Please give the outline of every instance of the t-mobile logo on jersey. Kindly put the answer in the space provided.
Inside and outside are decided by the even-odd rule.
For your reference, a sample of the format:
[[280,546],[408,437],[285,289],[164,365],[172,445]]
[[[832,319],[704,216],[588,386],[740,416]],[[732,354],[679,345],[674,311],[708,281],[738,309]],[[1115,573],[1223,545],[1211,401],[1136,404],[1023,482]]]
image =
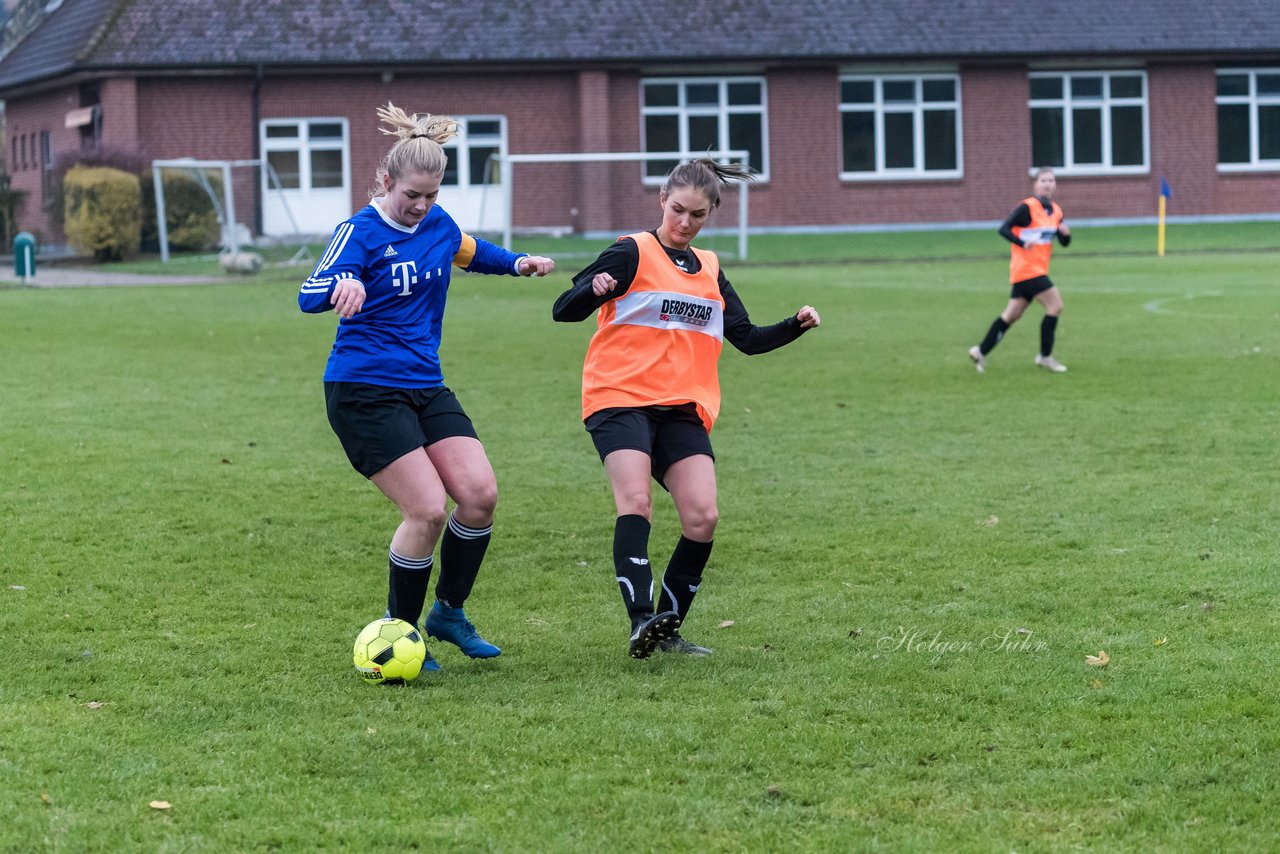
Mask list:
[[[411,294],[411,286],[415,285],[420,281],[415,262],[411,260],[404,262],[393,263],[391,267],[392,284],[401,290],[399,296],[407,296]],[[427,271],[421,278],[422,282],[429,281],[433,277],[433,271]],[[442,275],[442,270],[438,267],[434,272],[436,276]]]

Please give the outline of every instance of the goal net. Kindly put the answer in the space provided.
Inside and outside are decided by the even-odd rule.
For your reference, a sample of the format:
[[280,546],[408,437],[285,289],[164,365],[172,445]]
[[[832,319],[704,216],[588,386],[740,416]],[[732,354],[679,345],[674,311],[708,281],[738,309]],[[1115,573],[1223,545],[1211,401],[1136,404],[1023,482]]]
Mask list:
[[[600,240],[611,240],[622,234],[652,229],[660,219],[658,193],[663,178],[670,169],[691,155],[672,152],[577,153],[491,154],[486,170],[489,174],[480,203],[484,209],[481,221],[501,225],[501,244],[511,250],[516,235],[535,235],[565,238],[565,248],[556,252],[559,256],[597,255]],[[713,210],[696,243],[726,257],[747,258],[749,193],[746,182],[733,182],[723,188],[720,207]],[[749,153],[742,149],[697,153],[724,163],[748,163]]]
[[[310,252],[284,195],[282,182],[272,165],[264,160],[203,160],[191,158],[152,161],[152,167],[161,262],[169,262],[170,251],[163,175],[166,170],[177,170],[190,175],[204,190],[212,204],[219,227],[220,254],[238,255],[242,244],[252,243],[252,231],[237,220],[237,192],[241,193],[240,215],[246,214],[245,194],[258,184],[277,196],[292,227],[299,248],[289,263],[296,263],[310,257]],[[260,180],[259,170],[266,170],[265,181]]]

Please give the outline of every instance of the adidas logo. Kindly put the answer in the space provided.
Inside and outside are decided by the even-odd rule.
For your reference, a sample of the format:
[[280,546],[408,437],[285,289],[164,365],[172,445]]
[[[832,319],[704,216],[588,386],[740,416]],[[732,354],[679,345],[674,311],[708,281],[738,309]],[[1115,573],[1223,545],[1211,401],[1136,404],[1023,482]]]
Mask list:
[[399,253],[390,245],[387,245],[382,257],[386,258],[398,256]]

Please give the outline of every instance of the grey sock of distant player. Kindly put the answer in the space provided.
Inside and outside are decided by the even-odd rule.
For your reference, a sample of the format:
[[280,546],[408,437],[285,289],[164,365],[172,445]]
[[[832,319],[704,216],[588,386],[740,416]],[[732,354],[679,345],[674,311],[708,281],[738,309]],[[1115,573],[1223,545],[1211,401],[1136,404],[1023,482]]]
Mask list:
[[463,525],[456,520],[456,511],[451,513],[441,541],[441,570],[436,588],[436,598],[448,607],[461,608],[470,594],[491,538],[492,524],[478,529]]
[[388,616],[404,620],[416,627],[422,612],[434,559],[429,555],[424,558],[408,558],[389,551],[389,569]]
[[1040,348],[1040,355],[1046,357],[1051,355],[1055,344],[1056,330],[1059,318],[1057,316],[1045,315],[1042,321],[1040,332],[1041,341]]
[[984,356],[992,351],[1000,341],[1010,326],[1001,316],[997,316],[979,347],[980,351]]
[[686,617],[702,581],[702,576],[713,547],[713,542],[698,542],[682,536],[677,544],[664,574],[658,606],[658,612],[676,611],[682,618]]
[[648,543],[651,526],[649,521],[640,515],[629,514],[618,517],[615,524],[613,555],[616,577],[623,600],[633,624],[640,618],[653,614],[653,579],[648,557]]

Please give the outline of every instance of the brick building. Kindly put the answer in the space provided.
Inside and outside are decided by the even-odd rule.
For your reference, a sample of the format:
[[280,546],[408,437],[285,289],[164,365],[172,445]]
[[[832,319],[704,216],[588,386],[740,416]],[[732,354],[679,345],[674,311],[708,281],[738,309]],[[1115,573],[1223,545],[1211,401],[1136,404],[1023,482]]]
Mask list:
[[751,190],[751,225],[762,229],[996,221],[1028,190],[1031,167],[1054,164],[1073,219],[1150,217],[1162,176],[1174,187],[1173,213],[1185,216],[1262,216],[1280,213],[1280,22],[1274,1],[1093,0],[1024,9],[986,1],[939,4],[917,0],[648,0],[567,0],[546,4],[411,0],[243,2],[239,0],[22,0],[10,21],[23,21],[23,31],[6,33],[0,77],[7,126],[4,167],[24,196],[17,225],[59,242],[44,201],[55,160],[94,147],[135,153],[143,161],[181,157],[269,161],[285,186],[276,193],[251,169],[236,175],[237,218],[270,235],[289,232],[285,206],[305,233],[323,233],[365,201],[388,140],[379,133],[374,108],[386,102],[463,119],[466,132],[455,143],[441,201],[465,228],[486,229],[504,199],[494,184],[512,180],[511,215],[517,228],[560,226],[615,233],[649,223],[654,212],[657,178],[667,164],[521,166],[512,177],[484,171],[488,154],[746,149],[762,180]]

